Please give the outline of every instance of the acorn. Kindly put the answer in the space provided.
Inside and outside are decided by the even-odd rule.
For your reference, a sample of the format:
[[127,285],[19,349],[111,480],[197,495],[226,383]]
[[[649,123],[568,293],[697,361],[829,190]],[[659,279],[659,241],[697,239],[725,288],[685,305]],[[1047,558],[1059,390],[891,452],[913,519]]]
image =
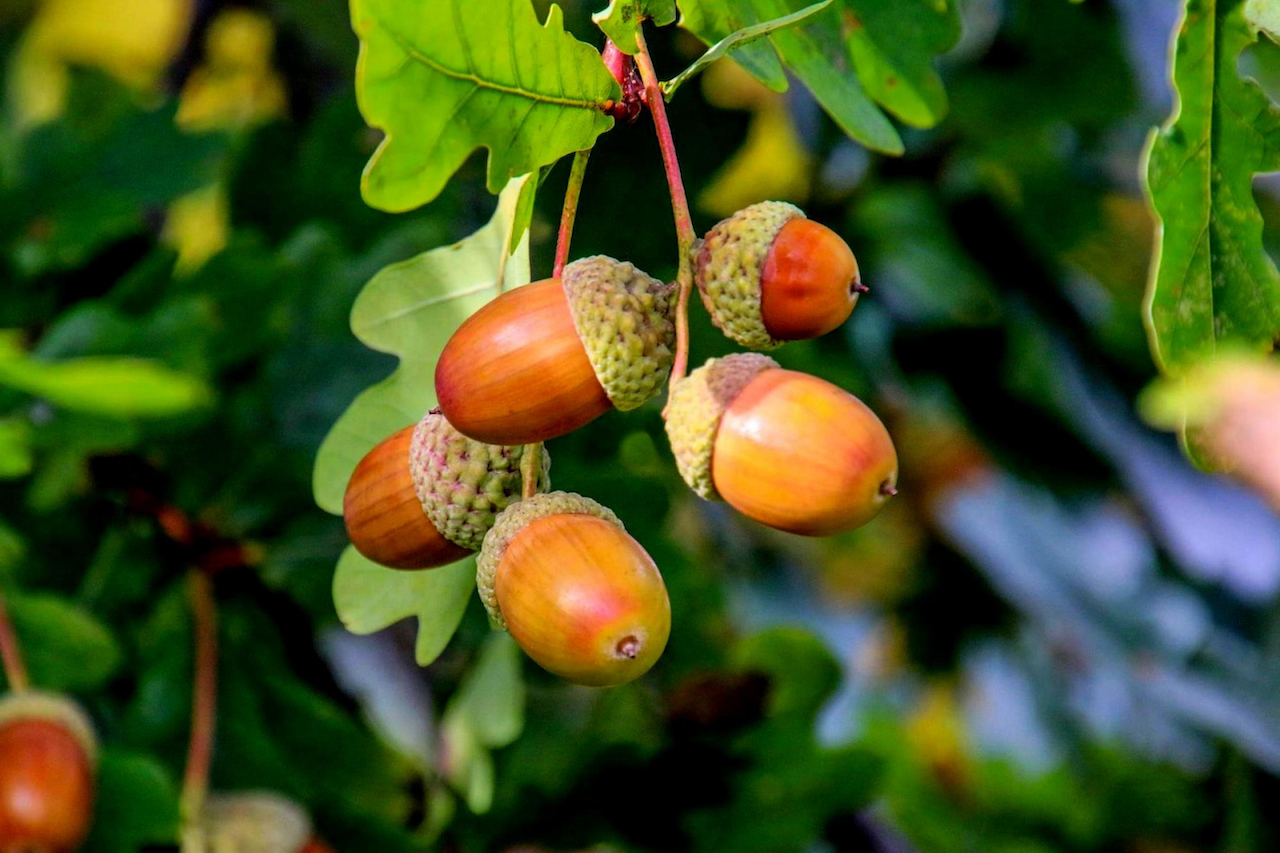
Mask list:
[[672,366],[674,344],[673,289],[628,264],[601,255],[568,263],[559,279],[548,279],[504,293],[468,318],[449,340],[436,366],[435,383],[439,406],[450,422],[462,433],[480,441],[503,445],[534,443],[574,431],[612,408],[624,411],[638,407],[659,392]]
[[[521,464],[525,447],[488,445],[468,438],[452,427],[438,409],[431,410],[417,425],[402,429],[380,443],[362,459],[351,476],[344,498],[344,521],[353,546],[370,560],[395,569],[424,569],[450,564],[479,549],[497,514],[521,497],[523,482]],[[549,489],[549,456],[542,449],[538,489]]]
[[746,207],[716,225],[693,249],[696,284],[714,324],[735,342],[753,350],[769,350],[787,341],[810,339],[834,330],[850,316],[860,293],[865,291],[854,255],[843,239],[828,227],[808,219],[800,209],[788,203],[768,201]]
[[264,791],[210,794],[206,799],[197,820],[186,826],[182,841],[182,853],[309,853],[317,842],[309,815],[299,804],[274,792]]
[[592,686],[612,686],[632,681],[647,672],[662,654],[670,634],[670,604],[660,572],[644,548],[626,532],[616,514],[598,503],[574,493],[554,492],[533,496],[504,510],[487,535],[478,559],[477,583],[481,597],[494,623],[510,632],[522,649],[543,668],[574,683]]
[[706,500],[723,499],[744,515],[777,529],[808,536],[825,536],[858,527],[874,517],[896,489],[898,466],[894,445],[883,424],[863,402],[838,387],[808,374],[782,369],[774,360],[760,354],[737,354],[711,360],[672,387],[666,429],[680,473],[693,490]]
[[0,850],[4,853],[61,853],[78,849],[88,834],[93,814],[97,745],[92,725],[78,705],[63,696],[27,690],[0,698]]

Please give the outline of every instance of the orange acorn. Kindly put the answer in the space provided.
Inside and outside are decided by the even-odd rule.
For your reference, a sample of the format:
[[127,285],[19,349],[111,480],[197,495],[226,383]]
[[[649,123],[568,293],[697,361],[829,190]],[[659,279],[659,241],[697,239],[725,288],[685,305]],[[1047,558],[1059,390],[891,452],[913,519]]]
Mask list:
[[504,293],[468,318],[450,339],[439,359],[434,377],[440,410],[460,432],[477,440],[502,445],[534,443],[571,432],[611,409],[631,410],[659,393],[673,361],[672,289],[628,264],[598,255],[567,264],[561,278],[545,280]]
[[508,630],[524,651],[543,668],[569,681],[590,686],[609,686],[628,682],[646,673],[661,655],[669,637],[671,617],[667,591],[657,567],[643,547],[627,534],[614,513],[592,500],[571,493],[550,492],[514,504],[500,516],[487,536],[478,560],[477,581],[481,596],[494,622]]
[[74,702],[53,694],[26,692],[9,695],[0,701],[0,852],[5,853],[59,853],[77,850],[88,834],[92,818],[95,792],[96,740],[89,720]]
[[[453,428],[438,410],[432,410],[415,426],[402,429],[380,443],[362,459],[351,476],[344,498],[344,519],[350,540],[359,552],[374,562],[393,568],[422,569],[450,564],[479,548],[496,515],[521,496],[523,481],[520,465],[525,448],[489,445],[469,439]],[[542,451],[539,488],[548,489],[549,457]]]
[[867,289],[861,284],[857,262],[845,241],[827,226],[808,220],[800,209],[784,202],[763,202],[743,209],[716,225],[694,249],[695,274],[700,293],[715,325],[736,342],[753,350],[771,349],[786,341],[808,339],[823,335],[841,325],[851,315],[859,294]]
[[893,443],[879,418],[856,397],[825,381],[802,373],[782,369],[770,357],[754,354],[737,354],[709,361],[672,387],[666,430],[682,477],[699,495],[707,499],[721,498],[745,515],[774,528],[803,535],[824,536],[859,527],[876,515],[891,495],[896,494],[897,458]]

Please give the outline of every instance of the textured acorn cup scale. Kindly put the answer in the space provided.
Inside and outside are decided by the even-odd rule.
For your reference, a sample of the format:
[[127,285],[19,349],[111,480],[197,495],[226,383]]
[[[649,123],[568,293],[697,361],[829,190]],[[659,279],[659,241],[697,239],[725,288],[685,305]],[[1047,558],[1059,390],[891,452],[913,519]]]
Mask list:
[[804,535],[825,536],[857,527],[871,519],[896,491],[897,459],[892,440],[875,414],[856,397],[821,379],[781,368],[771,357],[745,352],[711,360],[672,387],[665,428],[681,475],[696,493],[709,500],[722,499],[747,516],[775,528]]
[[78,705],[63,696],[37,691],[10,694],[0,700],[0,850],[35,851],[76,850],[88,832],[92,814],[97,743],[91,722]]
[[674,289],[628,264],[601,255],[568,263],[559,279],[547,279],[502,294],[467,319],[452,336],[436,365],[435,382],[440,409],[458,430],[474,439],[504,445],[534,443],[571,432],[612,408],[626,411],[637,407],[658,394],[671,368],[674,344]]
[[646,551],[626,532],[616,515],[601,504],[573,493],[553,492],[534,496],[506,509],[487,535],[477,562],[477,587],[493,622],[509,631],[524,651],[544,669],[576,683],[598,687],[629,682],[648,671],[661,655],[670,633],[670,604],[661,575]]
[[695,279],[703,302],[717,328],[738,344],[754,350],[771,350],[786,341],[814,338],[835,329],[849,317],[862,290],[856,259],[842,238],[825,226],[807,219],[798,206],[769,200],[744,208],[716,225],[693,248]]
[[[428,568],[448,564],[478,549],[498,513],[520,499],[523,489],[521,465],[525,447],[492,445],[470,439],[455,430],[438,410],[431,410],[417,425],[401,430],[374,448],[356,467],[344,497],[344,518],[351,541],[369,559],[392,568]],[[539,468],[539,491],[548,490],[550,459],[543,448]]]

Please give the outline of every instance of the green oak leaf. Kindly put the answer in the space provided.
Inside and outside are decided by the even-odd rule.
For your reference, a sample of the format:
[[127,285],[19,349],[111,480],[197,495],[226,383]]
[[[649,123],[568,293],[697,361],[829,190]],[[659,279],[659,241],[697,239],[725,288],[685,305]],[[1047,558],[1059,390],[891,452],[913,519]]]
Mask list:
[[680,86],[712,63],[733,50],[738,49],[777,30],[794,25],[829,6],[832,0],[822,0],[822,2],[811,5],[789,15],[763,22],[732,33],[712,46],[690,66],[669,81],[662,83],[665,98],[669,101]]
[[613,124],[602,108],[620,96],[619,86],[604,66],[596,50],[565,32],[561,8],[552,4],[544,25],[538,22],[531,3],[508,0],[442,0],[428,9],[416,0],[351,0],[352,24],[361,42],[356,78],[357,103],[367,123],[387,134],[363,172],[362,191],[368,205],[391,212],[406,211],[433,200],[474,149],[488,147],[488,188],[496,194],[512,177],[533,172],[572,152],[591,147],[598,136]]
[[[854,73],[840,18],[833,5],[809,18],[803,26],[793,26],[775,31],[765,40],[754,41],[731,55],[767,86],[778,91],[788,88],[783,65],[800,80],[847,135],[870,148],[892,154],[903,153],[902,141],[889,119],[879,110]],[[708,44],[720,41],[736,31],[789,15],[796,10],[785,0],[681,0],[682,25]]]
[[319,449],[313,473],[313,492],[319,507],[340,516],[345,487],[357,463],[372,447],[395,431],[419,420],[435,403],[434,380],[435,363],[456,326],[495,296],[500,268],[504,289],[510,289],[530,281],[527,234],[504,265],[505,250],[518,227],[519,212],[529,215],[526,193],[535,182],[530,175],[511,181],[499,197],[497,209],[489,223],[459,243],[434,249],[383,269],[374,276],[357,297],[350,316],[353,332],[368,347],[400,357],[400,365],[388,378],[361,393],[332,427]]
[[174,841],[179,833],[180,822],[178,789],[162,764],[147,755],[108,746],[103,749],[99,759],[94,819],[90,836],[84,846],[85,853],[133,853],[153,845],[161,846]]
[[[717,43],[735,32],[750,28],[766,21],[770,16],[761,16],[754,8],[751,0],[678,0],[681,16],[680,25],[709,45]],[[739,46],[732,54],[732,58],[770,89],[781,93],[789,88],[787,77],[776,51],[767,41],[753,41]]]
[[870,96],[902,121],[915,127],[926,128],[936,125],[947,112],[947,100],[942,81],[933,65],[933,58],[949,50],[959,41],[961,29],[957,3],[951,0],[838,0],[838,9],[846,41],[859,79]]
[[608,8],[592,15],[592,20],[623,53],[634,55],[639,51],[635,35],[643,20],[648,19],[658,26],[665,26],[675,22],[677,15],[676,0],[612,0]]
[[[932,59],[952,47],[961,35],[956,0],[837,0],[800,27],[789,27],[770,33],[768,39],[735,46],[731,56],[768,87],[780,92],[788,88],[783,66],[802,81],[847,135],[871,148],[895,155],[903,152],[900,136],[877,104],[912,126],[933,127],[947,111],[946,95]],[[680,0],[681,25],[710,45],[735,33],[797,12],[797,0]]]
[[1245,0],[1245,8],[1244,12],[1246,19],[1253,30],[1263,32],[1272,40],[1280,43],[1280,4],[1273,0]]
[[1280,114],[1251,80],[1241,79],[1236,68],[1241,51],[1257,38],[1245,20],[1243,0],[1190,0],[1178,32],[1174,60],[1174,81],[1179,100],[1169,121],[1149,137],[1145,158],[1146,187],[1159,224],[1145,318],[1154,358],[1164,373],[1176,375],[1225,344],[1269,352],[1280,333],[1280,274],[1262,246],[1262,218],[1253,197],[1252,181],[1256,173],[1280,170]]
[[181,414],[208,404],[214,396],[207,384],[198,378],[172,369],[157,361],[130,357],[92,356],[54,361],[33,357],[23,351],[19,343],[19,332],[0,332],[0,384],[47,400],[57,406],[74,411],[116,417],[165,417]]
[[24,651],[32,682],[45,689],[73,692],[94,690],[102,687],[115,671],[122,660],[122,649],[108,628],[84,608],[52,594],[31,594],[10,592],[7,597],[7,608]]
[[355,634],[374,633],[406,618],[417,617],[418,629],[415,656],[419,665],[426,666],[435,660],[447,645],[463,616],[475,584],[475,562],[471,557],[445,567],[416,571],[395,570],[380,566],[366,559],[352,547],[347,547],[338,563],[333,584],[335,608],[345,628]]

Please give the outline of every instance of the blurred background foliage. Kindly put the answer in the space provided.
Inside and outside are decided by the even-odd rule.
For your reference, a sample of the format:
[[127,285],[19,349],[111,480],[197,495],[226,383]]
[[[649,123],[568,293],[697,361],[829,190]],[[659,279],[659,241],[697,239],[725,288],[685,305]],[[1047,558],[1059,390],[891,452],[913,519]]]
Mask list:
[[[669,108],[700,227],[761,198],[792,199],[848,237],[873,291],[840,332],[778,351],[783,365],[819,374],[868,399],[891,427],[902,459],[902,495],[863,530],[816,542],[775,534],[687,494],[670,460],[655,403],[550,443],[556,485],[609,503],[656,558],[670,587],[675,623],[666,657],[643,682],[603,692],[564,686],[521,658],[472,601],[457,636],[434,666],[416,669],[409,626],[357,638],[337,625],[330,589],[343,526],[311,503],[311,465],[321,438],[354,396],[395,366],[355,341],[346,322],[355,293],[382,266],[470,234],[494,209],[476,157],[428,208],[394,217],[363,206],[357,179],[378,138],[360,122],[351,88],[356,46],[342,0],[8,0],[0,5],[4,113],[0,135],[0,467],[0,576],[37,685],[72,692],[88,707],[105,741],[94,852],[172,846],[190,708],[191,628],[181,581],[189,565],[217,569],[223,652],[214,788],[276,790],[304,804],[336,850],[579,851],[1262,851],[1280,846],[1274,817],[1280,767],[1280,519],[1241,485],[1191,469],[1170,438],[1140,424],[1132,402],[1154,374],[1140,320],[1153,228],[1138,182],[1138,155],[1148,130],[1170,112],[1166,48],[1179,11],[1175,0],[964,0],[962,40],[940,63],[951,111],[934,131],[903,129],[904,158],[879,157],[845,139],[799,86],[779,96],[722,60]],[[574,254],[610,253],[670,279],[676,245],[658,152],[646,120],[606,133],[590,160]],[[566,165],[541,190],[531,236],[535,278],[549,271]],[[702,48],[672,28],[650,38],[660,72],[674,74]],[[1280,49],[1263,39],[1241,62],[1276,97]],[[695,308],[693,362],[730,349]],[[1280,236],[1276,184],[1256,182],[1273,254]],[[596,44],[588,4],[565,3],[569,28]]]

